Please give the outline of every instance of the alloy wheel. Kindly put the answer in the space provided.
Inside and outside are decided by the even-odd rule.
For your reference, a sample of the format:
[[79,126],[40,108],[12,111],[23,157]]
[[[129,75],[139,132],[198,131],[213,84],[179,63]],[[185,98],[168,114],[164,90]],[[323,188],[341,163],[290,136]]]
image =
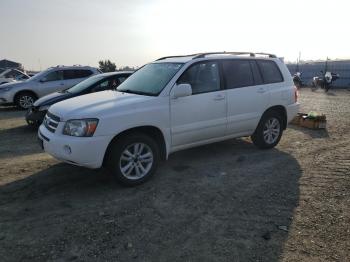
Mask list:
[[129,179],[134,180],[139,179],[147,175],[151,169],[153,164],[154,158],[153,153],[151,149],[147,144],[143,143],[135,143],[126,147],[122,153],[120,158],[119,165],[120,170],[123,176]]
[[280,123],[278,119],[273,117],[274,118],[269,118],[264,125],[263,134],[264,139],[267,144],[272,144],[276,142],[280,134],[281,130]]

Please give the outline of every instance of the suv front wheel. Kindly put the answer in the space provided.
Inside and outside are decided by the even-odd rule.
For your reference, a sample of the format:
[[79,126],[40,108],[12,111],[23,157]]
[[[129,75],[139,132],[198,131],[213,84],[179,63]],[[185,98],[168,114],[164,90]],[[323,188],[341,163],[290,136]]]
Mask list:
[[262,117],[259,123],[257,128],[251,138],[254,144],[259,148],[263,149],[267,149],[275,147],[279,142],[281,138],[283,131],[283,124],[281,115],[275,111],[267,111]]
[[107,160],[107,167],[119,182],[127,186],[132,186],[143,183],[152,176],[157,168],[159,160],[159,149],[157,143],[150,137],[141,133],[133,133],[116,140],[111,146]]

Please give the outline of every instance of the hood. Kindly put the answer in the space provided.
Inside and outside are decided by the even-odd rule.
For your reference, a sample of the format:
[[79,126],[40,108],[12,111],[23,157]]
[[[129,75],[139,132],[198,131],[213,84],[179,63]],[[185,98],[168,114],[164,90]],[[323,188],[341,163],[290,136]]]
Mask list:
[[123,107],[127,107],[132,108],[137,106],[135,105],[157,98],[153,96],[148,96],[132,94],[108,90],[108,91],[97,92],[68,99],[57,103],[50,107],[50,112],[60,117],[63,122],[70,119],[95,118],[100,118],[100,116],[104,117],[103,116],[112,112],[117,112],[117,110]]
[[36,107],[40,106],[44,106],[48,105],[50,106],[56,103],[72,97],[75,97],[76,95],[71,93],[65,92],[56,92],[45,96],[35,101],[34,106]]

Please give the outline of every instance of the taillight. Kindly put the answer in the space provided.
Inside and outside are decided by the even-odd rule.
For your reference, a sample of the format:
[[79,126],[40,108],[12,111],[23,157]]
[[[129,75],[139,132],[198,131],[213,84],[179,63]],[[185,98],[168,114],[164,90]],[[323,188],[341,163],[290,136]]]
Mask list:
[[298,88],[295,86],[294,87],[295,101],[296,104],[298,102],[299,94]]

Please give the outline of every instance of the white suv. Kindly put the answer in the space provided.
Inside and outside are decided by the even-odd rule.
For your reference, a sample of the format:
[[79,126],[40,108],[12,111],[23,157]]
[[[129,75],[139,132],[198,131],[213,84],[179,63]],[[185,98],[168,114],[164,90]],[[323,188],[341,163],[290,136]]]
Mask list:
[[242,136],[251,136],[253,142],[257,147],[265,149],[276,146],[287,124],[298,113],[297,91],[287,68],[281,60],[270,54],[240,53],[208,53],[185,56],[165,57],[144,66],[137,71],[118,87],[117,91],[105,91],[81,96],[57,103],[51,107],[38,131],[38,136],[45,151],[58,159],[72,164],[93,168],[105,166],[125,185],[134,185],[144,182],[155,172],[160,159],[167,159],[168,155],[179,150]]
[[20,109],[29,109],[37,99],[48,94],[59,91],[62,91],[75,85],[90,76],[101,73],[98,69],[87,66],[58,66],[56,67],[52,67],[37,74],[25,81],[5,84],[0,85],[0,104],[8,104],[15,103]]

